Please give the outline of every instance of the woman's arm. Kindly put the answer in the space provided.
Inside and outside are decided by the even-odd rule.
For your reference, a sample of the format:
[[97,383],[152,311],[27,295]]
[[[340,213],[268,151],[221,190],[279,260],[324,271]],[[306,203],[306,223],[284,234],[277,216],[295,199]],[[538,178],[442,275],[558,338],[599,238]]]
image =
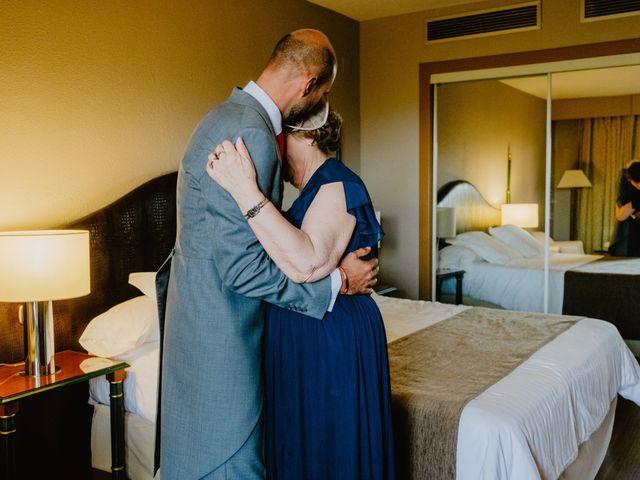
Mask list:
[[[287,276],[298,283],[311,282],[324,278],[335,269],[351,237],[355,224],[355,218],[346,211],[346,204],[343,186],[341,182],[321,186],[306,214],[301,229],[297,229],[287,221],[273,204],[269,203],[263,206],[255,217],[247,220],[263,247],[278,266]],[[231,194],[243,213],[260,203],[265,198],[258,188],[255,179],[255,171],[249,155],[241,139],[238,139],[237,153],[231,144],[225,142],[226,147],[223,154],[217,155],[212,154],[207,165],[207,172],[212,178]]]
[[621,222],[627,220],[635,211],[632,205],[632,202],[629,202],[621,206],[616,205],[615,213],[616,219]]

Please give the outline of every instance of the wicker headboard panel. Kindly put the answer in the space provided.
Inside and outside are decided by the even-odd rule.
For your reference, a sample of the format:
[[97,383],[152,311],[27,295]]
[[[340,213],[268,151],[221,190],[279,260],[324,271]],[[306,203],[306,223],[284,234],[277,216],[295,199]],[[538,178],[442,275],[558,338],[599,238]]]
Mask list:
[[[56,350],[74,349],[81,350],[78,340],[87,323],[95,316],[116,304],[140,294],[138,290],[128,284],[128,273],[139,271],[156,271],[174,247],[176,227],[176,191],[177,173],[175,172],[154,179],[140,186],[111,204],[62,228],[89,229],[90,235],[91,293],[85,297],[53,302]],[[16,362],[23,359],[23,332],[17,320],[19,304],[0,303],[0,362]]]
[[454,207],[456,214],[456,232],[459,234],[468,231],[472,231],[476,230],[485,231],[491,226],[499,225],[501,220],[501,211],[487,202],[474,185],[466,181],[460,180],[450,182],[444,185],[438,190],[437,201],[437,207]]

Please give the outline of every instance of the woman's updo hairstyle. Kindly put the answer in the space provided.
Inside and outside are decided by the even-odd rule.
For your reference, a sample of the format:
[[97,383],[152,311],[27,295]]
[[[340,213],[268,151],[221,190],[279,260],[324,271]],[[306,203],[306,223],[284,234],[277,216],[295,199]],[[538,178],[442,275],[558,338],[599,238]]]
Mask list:
[[323,126],[315,130],[304,132],[305,136],[314,140],[314,144],[324,153],[328,155],[333,155],[340,149],[341,143],[341,132],[342,118],[339,113],[335,112],[334,110],[330,110],[328,115],[327,120]]

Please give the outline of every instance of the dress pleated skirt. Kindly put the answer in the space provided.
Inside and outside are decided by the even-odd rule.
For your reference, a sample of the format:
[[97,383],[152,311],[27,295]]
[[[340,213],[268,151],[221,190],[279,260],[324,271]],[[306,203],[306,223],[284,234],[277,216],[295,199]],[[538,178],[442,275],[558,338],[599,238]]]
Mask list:
[[379,311],[372,297],[339,295],[332,311],[319,320],[271,305],[267,307],[264,342],[266,406],[265,460],[268,480],[339,480],[394,479],[394,463],[389,374],[385,330]]

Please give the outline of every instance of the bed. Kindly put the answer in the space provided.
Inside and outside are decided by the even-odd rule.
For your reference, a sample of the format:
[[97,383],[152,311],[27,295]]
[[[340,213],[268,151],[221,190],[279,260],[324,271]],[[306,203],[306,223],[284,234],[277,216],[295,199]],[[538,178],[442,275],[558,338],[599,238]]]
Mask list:
[[[500,211],[488,203],[471,183],[464,181],[455,181],[440,187],[438,194],[438,206],[455,207],[457,235],[439,250],[439,269],[464,269],[463,293],[464,302],[471,305],[484,305],[513,310],[536,312],[544,312],[544,234],[540,232],[507,232],[520,234],[519,241],[501,230],[508,227],[500,227]],[[556,242],[550,241],[548,312],[600,318],[614,323],[624,338],[632,340],[640,339],[640,324],[636,319],[635,305],[630,301],[640,284],[640,259],[622,258],[605,258],[601,255],[584,255],[580,241]],[[493,245],[475,247],[478,240],[488,242],[486,235],[501,243],[500,247],[510,248],[502,256],[492,251]],[[456,286],[451,282],[444,282],[442,289],[444,295],[452,295]]]
[[[447,478],[467,479],[482,476],[498,480],[510,478],[593,478],[605,454],[612,428],[616,400],[618,393],[640,405],[640,368],[614,327],[606,322],[576,318],[573,324],[511,369],[504,377],[470,399],[460,411],[459,422],[448,443],[454,452],[453,465],[446,466]],[[130,479],[141,480],[152,478],[157,386],[158,342],[153,274],[173,246],[175,227],[175,189],[176,173],[152,180],[111,205],[69,226],[90,229],[92,250],[92,293],[88,297],[56,303],[56,326],[69,337],[59,348],[80,348],[79,338],[98,353],[123,359],[131,365],[125,383],[127,466]],[[420,473],[432,464],[440,468],[439,458],[416,441],[429,422],[428,417],[418,421],[411,415],[411,402],[424,396],[428,391],[407,394],[413,379],[425,371],[421,362],[412,361],[408,354],[429,353],[429,349],[405,347],[419,337],[438,342],[435,331],[477,311],[485,323],[492,320],[490,311],[460,306],[375,296],[383,315],[389,343],[399,478],[428,478]],[[91,440],[93,468],[109,471],[110,450],[106,384],[98,379],[90,384],[90,401],[94,406]],[[459,346],[476,349],[475,336],[471,335]],[[500,329],[482,328],[500,337]],[[119,324],[117,336],[107,326]],[[460,377],[463,382],[473,383],[471,378]]]
[[[396,350],[403,351],[402,341],[411,340],[419,332],[431,333],[430,329],[475,308],[376,296],[376,301],[383,315],[389,342],[399,478],[517,479],[593,479],[604,457],[612,430],[617,393],[640,404],[640,368],[613,326],[600,320],[581,319],[534,354],[506,376],[466,404],[460,416],[454,447],[456,452],[455,467],[443,475],[430,475],[433,461],[425,465],[424,458],[431,458],[429,450],[411,445],[420,435],[420,430],[407,414],[407,405],[402,399],[406,385],[399,386],[393,379],[405,367]],[[157,372],[158,344],[148,341],[120,357],[132,366],[125,383],[127,466],[132,479],[152,479],[155,424],[155,376]],[[91,401],[96,405],[92,430],[93,466],[107,471],[110,464],[108,385],[102,378],[91,380]]]

